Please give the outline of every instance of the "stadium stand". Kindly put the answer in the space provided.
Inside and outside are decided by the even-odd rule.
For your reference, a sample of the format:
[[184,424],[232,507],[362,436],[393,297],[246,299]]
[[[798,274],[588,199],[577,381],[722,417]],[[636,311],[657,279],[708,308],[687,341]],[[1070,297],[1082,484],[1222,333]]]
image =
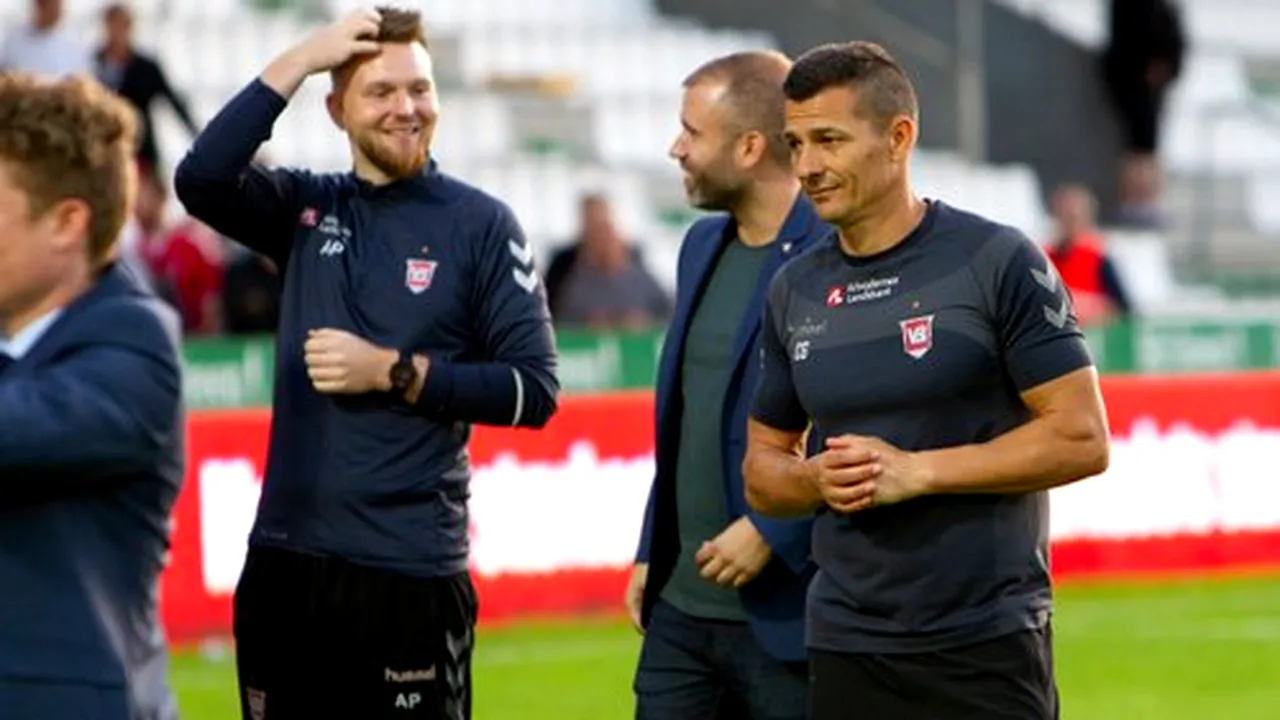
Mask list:
[[[612,199],[623,229],[641,241],[660,282],[672,286],[678,241],[693,215],[684,207],[675,166],[665,152],[676,132],[681,78],[703,60],[734,49],[775,46],[766,33],[709,30],[658,16],[649,0],[525,0],[435,0],[425,7],[445,106],[434,152],[444,168],[493,192],[513,205],[544,260],[576,231],[576,198],[584,191],[604,190]],[[1170,174],[1167,196],[1171,225],[1161,233],[1108,230],[1114,254],[1143,314],[1217,313],[1231,304],[1213,287],[1184,285],[1178,278],[1188,259],[1228,270],[1280,266],[1280,205],[1272,201],[1280,186],[1280,122],[1272,118],[1263,80],[1280,54],[1265,32],[1280,19],[1280,5],[1256,0],[1190,0],[1184,3],[1193,44],[1186,71],[1171,98],[1162,160]],[[140,41],[165,59],[174,84],[188,92],[197,115],[206,119],[281,48],[303,35],[319,13],[339,13],[358,4],[350,0],[304,2],[313,12],[253,9],[273,0],[135,0]],[[931,149],[917,154],[915,178],[922,192],[1007,222],[1040,239],[1049,229],[1041,185],[1029,166],[974,164],[955,154]],[[265,153],[275,162],[341,170],[348,156],[342,138],[323,114],[324,79],[312,79],[284,115]],[[1104,0],[1001,0],[1092,48],[1106,40]],[[96,37],[97,0],[68,0],[68,15],[88,41]],[[179,157],[189,142],[177,122],[162,112],[157,122],[166,157]],[[15,21],[22,10],[8,3],[0,21]]]
[[[1173,90],[1166,113],[1166,138],[1161,153],[1167,176],[1166,205],[1172,223],[1162,239],[1177,260],[1205,265],[1224,275],[1262,273],[1274,276],[1280,264],[1280,203],[1275,202],[1280,186],[1280,47],[1275,42],[1275,28],[1280,26],[1280,4],[1266,0],[1180,0],[1190,50],[1183,75]],[[1005,4],[1034,16],[1089,48],[1099,48],[1107,41],[1106,0],[1000,0]]]
[[[576,197],[585,190],[603,190],[611,196],[623,228],[644,242],[651,266],[669,288],[673,282],[677,244],[691,216],[684,206],[677,170],[665,153],[677,130],[680,81],[704,60],[731,50],[775,46],[770,37],[760,33],[712,31],[658,17],[646,0],[503,2],[499,0],[436,0],[426,9],[442,90],[443,113],[435,152],[444,168],[495,193],[513,205],[544,258],[576,230]],[[242,0],[136,0],[140,44],[155,50],[166,62],[175,85],[185,89],[198,116],[205,119],[282,48],[306,32],[312,21],[297,12],[247,12]],[[924,192],[1009,222],[1037,236],[1046,228],[1041,189],[1029,167],[975,165],[948,153],[922,152],[915,173]],[[342,139],[325,116],[321,100],[327,88],[323,79],[312,79],[284,115],[265,152],[275,162],[341,170],[348,156]],[[89,42],[96,34],[96,0],[70,0],[69,18]],[[157,122],[166,157],[179,157],[189,142],[177,123],[162,112]],[[329,12],[340,12],[355,3],[333,2]]]

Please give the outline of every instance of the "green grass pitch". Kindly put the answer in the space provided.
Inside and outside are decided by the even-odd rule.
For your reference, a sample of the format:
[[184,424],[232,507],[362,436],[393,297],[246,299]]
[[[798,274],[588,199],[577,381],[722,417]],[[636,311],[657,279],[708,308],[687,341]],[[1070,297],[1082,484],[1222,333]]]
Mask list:
[[[1061,587],[1055,621],[1058,670],[1064,720],[1198,720],[1215,717],[1237,720],[1275,720],[1280,717],[1280,575],[1267,577]],[[632,715],[631,681],[640,639],[623,621],[611,619],[533,622],[480,630],[474,674],[476,697],[474,720],[625,720]],[[184,720],[230,720],[237,717],[233,660],[215,653],[178,652],[171,672]]]

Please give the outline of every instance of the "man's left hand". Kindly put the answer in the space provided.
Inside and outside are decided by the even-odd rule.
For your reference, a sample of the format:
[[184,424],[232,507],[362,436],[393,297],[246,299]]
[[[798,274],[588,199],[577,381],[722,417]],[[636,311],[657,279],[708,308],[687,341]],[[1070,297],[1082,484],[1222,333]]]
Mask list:
[[772,550],[748,517],[741,517],[713,539],[704,543],[695,555],[695,560],[701,569],[702,577],[724,587],[739,588],[757,576],[772,557]]
[[304,346],[305,358],[309,377],[315,389],[319,392],[329,394],[358,394],[378,390],[385,391],[390,388],[390,369],[399,357],[397,351],[379,347],[346,331],[328,328],[310,330]]
[[827,449],[855,450],[868,451],[877,455],[876,463],[882,469],[876,476],[863,482],[871,492],[871,507],[896,504],[927,493],[929,481],[929,468],[918,454],[904,451],[878,438],[858,435],[843,435],[826,439]]

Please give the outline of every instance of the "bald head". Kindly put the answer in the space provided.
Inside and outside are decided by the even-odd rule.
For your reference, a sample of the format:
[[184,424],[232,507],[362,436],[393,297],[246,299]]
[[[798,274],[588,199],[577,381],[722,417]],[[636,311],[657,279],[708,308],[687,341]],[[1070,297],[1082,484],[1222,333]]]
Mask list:
[[709,61],[692,72],[684,81],[683,86],[689,88],[701,85],[720,87],[719,102],[724,104],[734,130],[739,132],[757,131],[767,138],[770,158],[780,165],[789,165],[790,152],[782,137],[785,124],[785,97],[782,87],[791,68],[791,62],[784,54],[774,51],[748,51],[731,54]]

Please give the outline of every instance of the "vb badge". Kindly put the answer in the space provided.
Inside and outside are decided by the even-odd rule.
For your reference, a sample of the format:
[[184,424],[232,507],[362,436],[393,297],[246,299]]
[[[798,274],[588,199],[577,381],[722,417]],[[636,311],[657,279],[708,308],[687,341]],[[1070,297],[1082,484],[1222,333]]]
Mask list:
[[415,259],[408,259],[406,263],[406,276],[405,283],[407,288],[414,294],[420,294],[431,286],[438,262],[433,260]]
[[916,359],[920,359],[930,351],[933,343],[933,325],[934,315],[925,315],[900,321],[903,347],[905,353]]

